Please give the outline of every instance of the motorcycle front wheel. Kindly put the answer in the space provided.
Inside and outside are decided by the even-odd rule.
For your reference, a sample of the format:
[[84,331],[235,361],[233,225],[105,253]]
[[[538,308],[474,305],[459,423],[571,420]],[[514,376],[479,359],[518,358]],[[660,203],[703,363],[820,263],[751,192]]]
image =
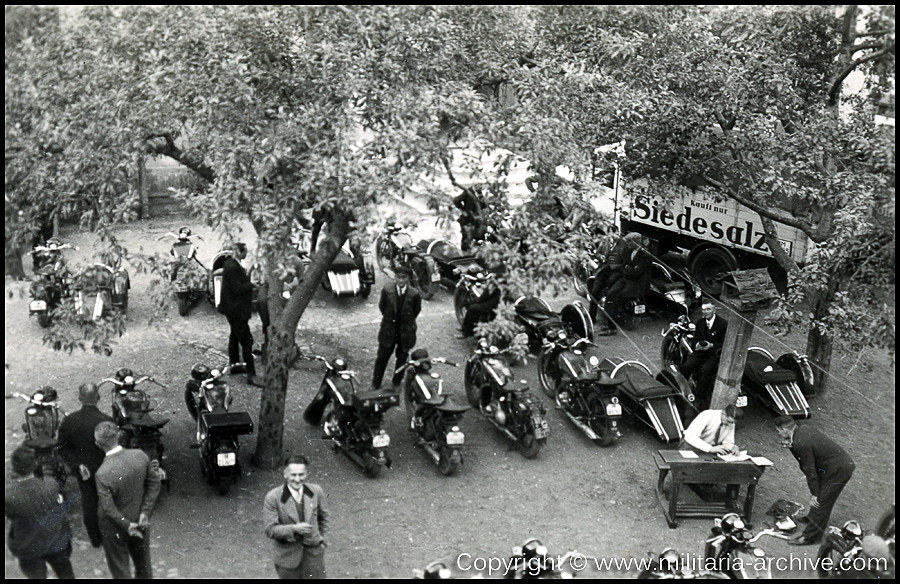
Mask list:
[[683,361],[683,356],[678,341],[674,335],[670,334],[664,337],[661,347],[661,363],[663,369],[670,369],[672,366],[679,367]]
[[879,520],[877,529],[876,530],[876,534],[886,540],[893,539],[895,536],[895,506],[892,505],[889,511]]
[[184,398],[186,406],[192,418],[192,419],[196,420],[199,412],[197,403],[194,398],[194,395],[190,388],[186,388],[184,394]]
[[[820,579],[831,579],[844,578],[848,575],[844,571],[839,569],[840,563],[844,557],[842,552],[835,546],[833,542],[826,538],[820,546],[818,550],[818,561],[816,565],[817,573]],[[827,566],[835,566],[830,571]],[[826,564],[826,561],[831,563]]]
[[423,258],[416,258],[410,267],[412,273],[411,282],[412,286],[418,289],[423,299],[430,300],[435,295],[435,284],[431,280],[431,275],[427,264]]
[[468,310],[469,300],[469,294],[467,289],[463,286],[458,286],[454,292],[454,309],[456,318],[459,324],[463,325]]
[[383,466],[370,457],[366,466],[363,470],[365,476],[368,478],[374,479],[379,477],[381,473]]
[[381,271],[386,272],[391,266],[391,261],[392,255],[391,244],[383,236],[379,236],[376,240],[375,247],[376,261]]
[[484,369],[480,362],[473,360],[466,364],[464,375],[464,383],[466,395],[469,403],[473,408],[478,408],[480,405],[482,388],[484,384]]
[[540,384],[544,393],[549,397],[555,397],[557,392],[558,379],[559,373],[554,354],[546,351],[541,351],[538,361],[538,372]]

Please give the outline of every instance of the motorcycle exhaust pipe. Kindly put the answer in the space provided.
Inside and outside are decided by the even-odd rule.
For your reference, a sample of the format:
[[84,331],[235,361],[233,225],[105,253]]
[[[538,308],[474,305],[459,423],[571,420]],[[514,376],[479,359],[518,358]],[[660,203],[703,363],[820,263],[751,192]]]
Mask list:
[[595,432],[587,425],[582,422],[566,410],[565,415],[580,429],[592,440],[596,440],[599,438]]
[[435,464],[439,464],[441,456],[439,451],[435,448],[429,443],[422,439],[418,444],[427,454],[431,456]]
[[511,439],[515,441],[517,438],[509,429],[502,425],[495,419],[491,416],[486,418],[499,430],[505,434]]

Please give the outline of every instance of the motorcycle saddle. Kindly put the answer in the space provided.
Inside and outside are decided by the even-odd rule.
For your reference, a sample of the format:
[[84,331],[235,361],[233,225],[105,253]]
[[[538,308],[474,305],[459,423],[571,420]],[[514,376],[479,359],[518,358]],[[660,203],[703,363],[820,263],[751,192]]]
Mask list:
[[669,396],[674,393],[671,387],[664,385],[645,373],[634,370],[627,370],[623,368],[622,374],[625,376],[626,382],[620,386],[622,391],[626,392],[634,396],[637,401]]
[[146,416],[139,419],[130,421],[126,426],[131,426],[138,429],[147,430],[159,429],[169,422],[169,418],[155,418],[150,416]]
[[526,319],[538,322],[558,318],[558,314],[551,310],[547,310],[536,298],[527,298],[515,306],[515,310],[517,314]]
[[764,355],[754,351],[748,352],[745,368],[745,374],[763,384],[778,383],[787,383],[796,381],[796,377],[794,373],[781,367]]
[[449,414],[460,414],[469,410],[471,407],[467,405],[459,405],[450,401],[451,400],[447,400],[441,405],[436,406],[436,409],[441,412]]
[[353,258],[343,250],[340,250],[330,267],[330,271],[348,271],[357,269],[357,265]]

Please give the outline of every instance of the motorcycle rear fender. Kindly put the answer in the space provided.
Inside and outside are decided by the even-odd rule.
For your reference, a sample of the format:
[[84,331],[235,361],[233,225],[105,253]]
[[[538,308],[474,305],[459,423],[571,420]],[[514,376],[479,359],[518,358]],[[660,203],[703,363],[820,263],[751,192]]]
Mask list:
[[733,549],[730,553],[730,558],[731,566],[729,566],[737,579],[772,579],[770,563],[765,556],[756,556],[753,552],[754,549],[760,549],[750,546]]

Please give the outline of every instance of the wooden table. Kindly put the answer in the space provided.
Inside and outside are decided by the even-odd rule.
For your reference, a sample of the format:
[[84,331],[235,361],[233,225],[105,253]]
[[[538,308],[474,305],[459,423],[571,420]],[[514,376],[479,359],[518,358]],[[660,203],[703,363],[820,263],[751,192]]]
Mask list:
[[[731,512],[736,513],[750,522],[756,486],[765,468],[755,464],[750,460],[735,462],[726,462],[711,454],[698,454],[696,458],[684,458],[678,450],[661,450],[653,456],[659,472],[657,495],[670,528],[677,528],[677,517],[693,518],[720,517]],[[726,506],[725,502],[705,502],[701,504],[679,504],[678,498],[681,486],[687,484],[747,485],[747,491],[743,506],[733,510]],[[672,491],[669,499],[664,495],[663,488],[664,481],[670,473],[672,477]]]

